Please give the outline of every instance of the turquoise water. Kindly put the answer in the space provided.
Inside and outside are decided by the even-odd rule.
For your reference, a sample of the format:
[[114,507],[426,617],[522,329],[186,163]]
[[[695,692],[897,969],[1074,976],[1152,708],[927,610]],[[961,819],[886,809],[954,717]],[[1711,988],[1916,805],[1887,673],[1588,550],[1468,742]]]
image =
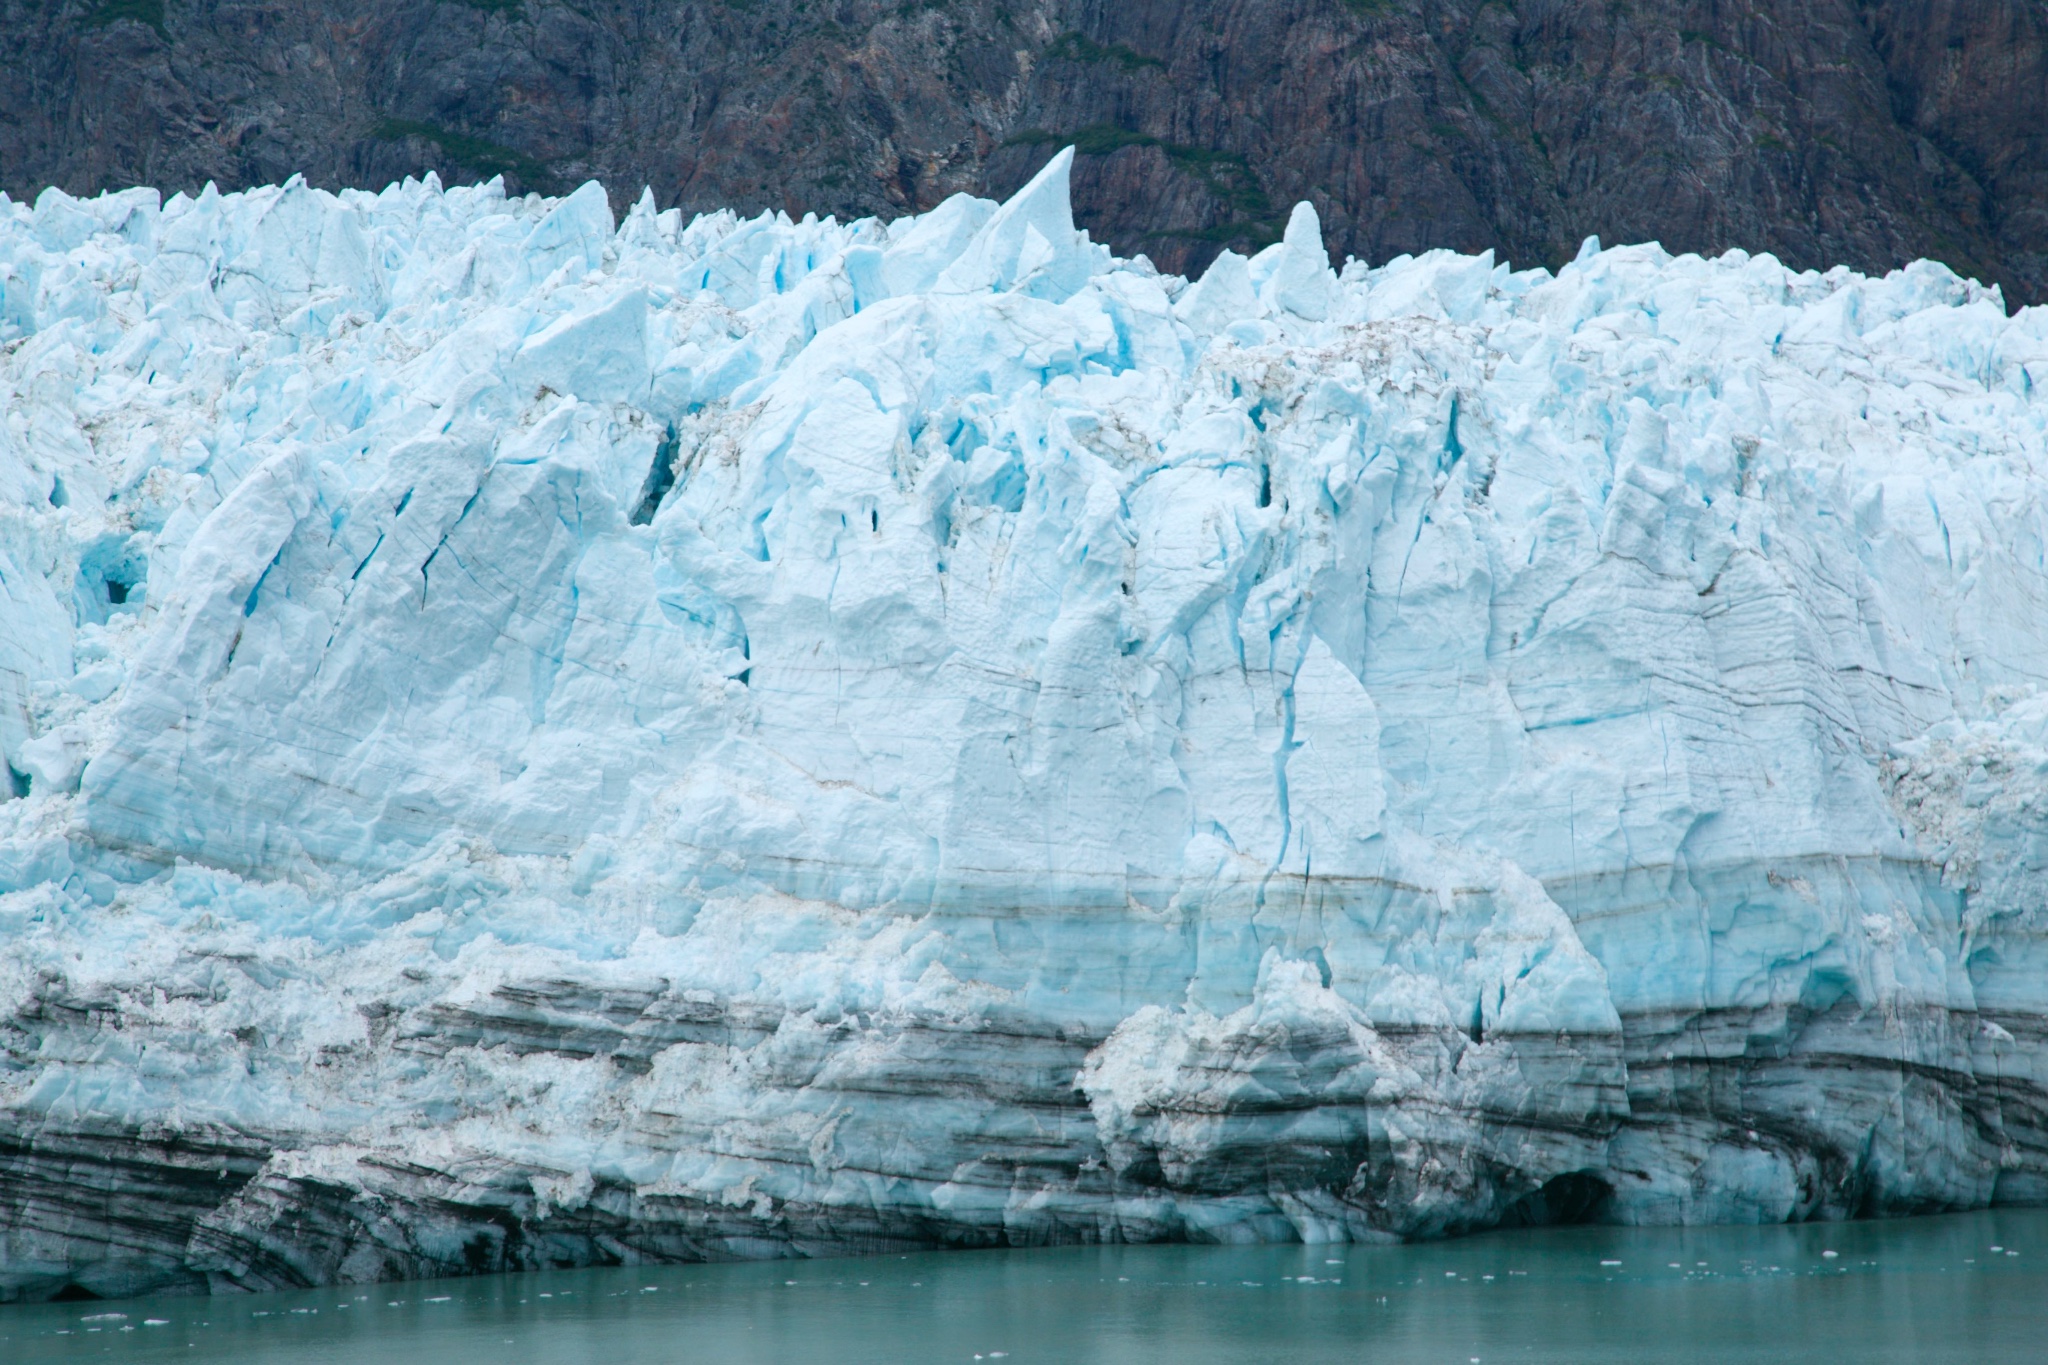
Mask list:
[[817,1362],[823,1365],[911,1362],[1239,1363],[1674,1362],[1683,1365],[1747,1362],[2038,1362],[2048,1358],[2048,1211],[2007,1211],[1911,1220],[1761,1228],[1523,1230],[1426,1245],[1389,1247],[1079,1248],[566,1272],[258,1295],[0,1307],[0,1361],[430,1362],[434,1365],[630,1365],[634,1362]]

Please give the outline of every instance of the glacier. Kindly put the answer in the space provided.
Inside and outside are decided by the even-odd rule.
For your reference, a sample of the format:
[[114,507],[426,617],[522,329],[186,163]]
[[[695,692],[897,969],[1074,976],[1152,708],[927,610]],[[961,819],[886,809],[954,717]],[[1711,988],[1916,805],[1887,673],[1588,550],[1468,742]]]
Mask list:
[[1420,1238],[1514,1223],[1824,1220],[2048,1199],[2048,318],[1925,261],[1880,278],[1594,243],[1554,273],[1447,252],[1333,269],[1308,204],[1274,245],[1182,281],[1093,243],[1071,222],[1065,152],[1004,205],[964,196],[895,223],[613,210],[597,184],[554,200],[409,180],[377,194],[306,186],[0,203],[0,1297],[244,1289],[554,1265],[1112,1240]]

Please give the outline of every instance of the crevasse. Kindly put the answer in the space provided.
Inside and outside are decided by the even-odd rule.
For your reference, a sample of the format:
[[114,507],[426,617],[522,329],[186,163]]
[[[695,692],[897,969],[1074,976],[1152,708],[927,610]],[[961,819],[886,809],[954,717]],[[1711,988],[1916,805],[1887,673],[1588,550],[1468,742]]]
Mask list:
[[0,1294],[274,1286],[551,1264],[1103,1239],[1417,1237],[1506,1222],[1818,1219],[2048,1199],[2048,692],[2048,319],[1924,261],[1882,279],[1593,244],[1555,275],[1444,252],[1333,272],[1306,204],[1276,245],[1185,282],[1091,244],[1070,221],[1065,153],[1004,206],[963,197],[894,223],[612,211],[595,184],[557,201],[408,181],[376,195],[306,187],[0,204],[0,1199]]

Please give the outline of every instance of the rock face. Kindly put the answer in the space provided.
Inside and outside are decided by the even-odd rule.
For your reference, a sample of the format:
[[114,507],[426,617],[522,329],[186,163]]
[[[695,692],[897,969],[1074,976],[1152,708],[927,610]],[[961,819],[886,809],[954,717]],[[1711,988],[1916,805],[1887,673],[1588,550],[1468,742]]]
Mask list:
[[595,183],[553,202],[418,183],[336,197],[305,186],[0,207],[0,1289],[10,1295],[269,1286],[594,1261],[1106,1239],[1425,1236],[1516,1221],[1823,1219],[2048,1199],[2048,801],[2048,321],[1928,263],[1879,279],[1637,247],[1585,252],[1554,275],[1446,252],[1334,274],[1311,206],[1256,258],[1224,253],[1194,285],[1113,255],[1073,228],[1063,153],[1005,206],[961,196],[894,224],[613,211]]
[[620,212],[644,183],[662,207],[809,210],[848,217],[929,208],[954,191],[1008,194],[1058,146],[1075,143],[1077,216],[1100,239],[1181,272],[1276,240],[1289,204],[1315,202],[1335,253],[1377,262],[1434,247],[1496,251],[1519,266],[1561,266],[1588,234],[1688,251],[1771,250],[1793,267],[1887,269],[1932,256],[2024,303],[2048,300],[2048,20],[2031,0],[1683,0],[1622,6],[1602,0],[1152,0],[929,4],[663,0],[359,0],[266,6],[235,0],[0,0],[0,188],[23,198],[52,183],[78,194],[142,183],[195,192],[209,178],[229,189],[304,173],[315,185],[376,187],[433,166],[449,183],[503,173],[514,190],[561,191],[594,176],[612,186]]

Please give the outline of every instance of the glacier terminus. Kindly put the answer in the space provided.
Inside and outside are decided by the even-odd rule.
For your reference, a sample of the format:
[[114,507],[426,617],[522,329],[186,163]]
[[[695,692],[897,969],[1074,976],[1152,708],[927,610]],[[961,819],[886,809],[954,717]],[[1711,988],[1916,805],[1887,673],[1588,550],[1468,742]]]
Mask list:
[[1070,218],[1065,152],[1004,205],[962,196],[893,223],[613,210],[596,184],[555,200],[408,180],[379,194],[308,187],[0,203],[0,1297],[273,1287],[559,1265],[1111,1240],[1384,1240],[1542,1221],[1770,1222],[2048,1201],[2048,318],[1924,261],[1881,279],[1592,243],[1554,274],[1447,252],[1333,269],[1307,204],[1274,245],[1185,281],[1091,243]]

